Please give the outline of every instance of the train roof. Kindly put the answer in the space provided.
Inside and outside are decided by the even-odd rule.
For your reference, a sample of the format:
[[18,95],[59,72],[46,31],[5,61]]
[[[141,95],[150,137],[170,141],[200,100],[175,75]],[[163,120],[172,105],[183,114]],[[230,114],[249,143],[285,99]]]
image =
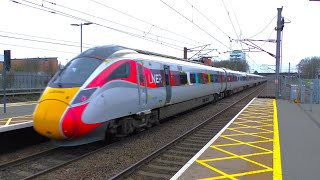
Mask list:
[[103,46],[99,46],[91,48],[83,52],[74,58],[85,57],[93,57],[104,60],[108,58],[114,54],[116,52],[121,50],[128,49],[121,46],[115,45],[107,45]]
[[258,77],[265,77],[260,75],[254,74],[252,74],[248,73],[247,75]]
[[128,55],[131,56],[135,56],[138,58],[146,58],[146,59],[151,56],[153,57],[152,61],[153,60],[164,62],[172,64],[176,64],[187,65],[202,68],[204,68],[208,70],[223,71],[225,70],[232,73],[237,74],[253,76],[260,77],[264,77],[262,76],[248,73],[244,72],[236,71],[224,68],[220,68],[208,66],[201,63],[198,63],[193,61],[189,61],[185,59],[175,57],[141,50],[123,47],[124,46],[114,45],[106,45],[104,46],[99,46],[91,48],[83,52],[74,58],[85,57],[94,57],[103,60],[119,56],[124,56]]

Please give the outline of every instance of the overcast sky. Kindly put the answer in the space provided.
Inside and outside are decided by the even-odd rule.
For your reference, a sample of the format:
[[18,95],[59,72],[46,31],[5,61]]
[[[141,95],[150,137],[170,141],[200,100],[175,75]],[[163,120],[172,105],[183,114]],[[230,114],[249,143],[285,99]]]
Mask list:
[[[227,59],[229,55],[227,51],[231,49],[249,49],[245,44],[240,45],[236,42],[230,43],[229,37],[233,39],[249,38],[258,40],[275,39],[276,35],[275,27],[276,23],[277,8],[283,6],[283,15],[288,23],[285,26],[283,33],[283,50],[282,71],[288,72],[288,63],[291,62],[291,67],[295,68],[296,64],[305,57],[320,56],[320,25],[319,21],[320,15],[320,2],[311,2],[307,0],[284,1],[278,0],[214,0],[136,0],[132,1],[124,0],[15,0],[18,4],[8,0],[0,0],[0,55],[6,49],[11,49],[13,58],[52,57],[57,57],[60,62],[64,64],[80,52],[80,28],[69,24],[78,23],[93,22],[94,24],[83,26],[83,50],[94,46],[101,45],[115,44],[140,49],[181,57],[183,56],[183,46],[191,48],[210,43],[209,49],[218,49],[208,54],[221,59]],[[247,59],[252,70],[265,71],[268,67],[274,69],[275,59],[266,53],[262,52],[249,52]],[[256,42],[257,45],[261,45],[264,50],[275,54],[275,43]],[[43,8],[47,11],[38,10]],[[191,52],[188,56],[192,56]]]

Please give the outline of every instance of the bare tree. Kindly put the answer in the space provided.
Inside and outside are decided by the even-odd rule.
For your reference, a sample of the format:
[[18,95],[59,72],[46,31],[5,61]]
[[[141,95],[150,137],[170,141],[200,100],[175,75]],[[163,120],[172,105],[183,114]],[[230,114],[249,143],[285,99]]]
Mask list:
[[238,60],[234,61],[226,60],[224,61],[218,61],[213,63],[213,66],[216,67],[222,67],[227,68],[232,70],[246,72],[249,68],[249,66],[247,62],[245,61]]
[[302,59],[297,66],[297,68],[300,72],[301,77],[303,78],[310,79],[314,79],[320,72],[320,57],[308,57],[303,59]]

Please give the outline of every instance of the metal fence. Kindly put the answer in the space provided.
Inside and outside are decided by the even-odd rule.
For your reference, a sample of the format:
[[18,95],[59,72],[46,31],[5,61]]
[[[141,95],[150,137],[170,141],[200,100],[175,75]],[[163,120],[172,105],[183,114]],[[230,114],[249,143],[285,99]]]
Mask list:
[[286,99],[292,101],[299,102],[305,104],[319,104],[320,102],[320,80],[318,79],[300,79],[296,77],[283,76],[280,81],[281,85],[281,91],[282,99]]
[[[50,81],[51,77],[50,75],[28,74],[7,74],[6,87],[7,90],[17,90],[40,89],[44,89],[48,83]],[[3,90],[3,78],[1,74],[0,77],[0,89]]]

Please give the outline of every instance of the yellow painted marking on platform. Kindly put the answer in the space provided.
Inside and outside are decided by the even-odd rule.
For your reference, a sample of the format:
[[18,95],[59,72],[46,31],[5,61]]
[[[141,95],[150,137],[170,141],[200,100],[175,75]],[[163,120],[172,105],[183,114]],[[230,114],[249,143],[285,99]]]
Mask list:
[[253,123],[251,122],[265,125],[274,125],[269,123],[257,121],[251,120],[247,120],[245,121],[240,121],[235,123],[235,124],[242,125],[246,125],[246,123]]
[[268,120],[259,120],[259,122],[269,122],[273,123],[273,120],[271,118],[270,120],[268,116]]
[[23,122],[32,122],[29,120],[12,120],[10,124],[13,124]]
[[[200,164],[222,175],[219,176],[204,178],[200,180],[219,179],[237,179],[237,177],[267,172],[273,172],[273,179],[280,179],[277,177],[279,173],[275,173],[276,169],[275,171],[277,161],[281,161],[280,157],[275,162],[275,152],[278,147],[280,155],[280,145],[276,148],[275,144],[275,140],[271,138],[265,137],[262,135],[273,133],[274,137],[276,137],[278,130],[278,125],[275,118],[276,114],[276,111],[274,107],[275,101],[270,100],[266,100],[256,99],[247,109],[243,111],[237,119],[233,123],[232,127],[227,128],[227,130],[232,130],[219,137],[233,141],[234,143],[223,144],[211,145],[210,148],[226,153],[225,157],[220,157],[202,160],[195,160]],[[243,172],[235,174],[229,174],[222,171],[205,163],[227,160],[231,159],[241,159],[248,162],[256,165],[265,169],[256,170],[252,170],[247,172]],[[224,147],[236,146],[238,145],[246,145],[258,149],[262,150],[263,152],[254,153],[242,155],[233,153],[232,152],[221,148]],[[263,155],[270,155],[273,154],[273,166],[271,167],[268,166],[250,159],[248,157]],[[248,142],[242,141],[233,138],[244,136],[246,135],[248,136],[262,138],[263,140]],[[258,143],[269,143],[273,142],[274,144],[273,149],[271,150],[258,146]],[[258,126],[250,126],[245,123],[258,123]],[[280,163],[280,171],[281,169],[281,162]],[[282,172],[280,175],[282,176]]]
[[231,130],[233,131],[241,133],[242,134],[227,134],[223,136],[231,136],[229,137],[236,136],[241,136],[248,135],[256,137],[258,137],[266,139],[271,139],[263,136],[259,136],[258,134],[269,134],[274,132],[266,132],[268,131],[260,132],[248,133],[243,131]]
[[[247,132],[238,130],[239,129],[227,129],[229,130],[237,132],[244,134],[249,134]],[[265,130],[263,129],[262,131],[258,132],[255,133],[262,133],[260,134],[265,133],[273,133],[273,131],[269,130]],[[262,129],[252,128],[247,128],[250,129],[255,129],[260,130]],[[241,128],[244,129],[246,128]]]
[[246,120],[248,121],[242,121],[234,123],[235,124],[241,124],[241,125],[245,123],[249,123],[252,122],[261,124],[266,125],[272,125],[272,124],[258,121],[250,120]]
[[274,112],[274,145],[273,162],[273,169],[274,167],[273,175],[273,179],[282,180],[282,170],[281,157],[280,142],[278,126],[277,108],[276,104],[276,100],[273,100]]
[[249,159],[238,155],[233,153],[220,148],[219,147],[211,146],[213,148],[220,151],[228,154],[233,156],[237,156],[236,157],[241,159],[252,163],[267,169],[269,170],[271,169],[272,171],[272,168],[265,165]]
[[9,118],[5,125],[5,126],[9,125],[10,121],[11,123],[12,118]]
[[[229,144],[219,144],[214,146],[221,147],[228,146],[241,145],[246,143],[231,143]],[[248,142],[246,142],[250,144],[259,143],[267,142],[271,142],[274,140],[261,140],[263,141],[258,141]]]
[[[34,105],[38,103],[39,102],[31,102],[29,103],[25,102],[23,103],[10,103],[5,106],[8,107],[14,107],[21,106]],[[4,107],[2,106],[4,105],[0,106],[0,107]]]
[[239,140],[234,139],[229,137],[221,136],[222,137],[236,142],[243,143],[246,145],[257,148],[258,149],[263,150],[269,152],[273,152],[269,150],[258,146],[253,145],[249,143],[244,142]]
[[26,121],[31,121],[27,119],[15,119],[11,121],[13,122],[17,122]]
[[[29,117],[33,117],[33,114],[28,115],[16,116],[10,117],[13,118],[22,118]],[[8,118],[1,118],[0,121],[2,120],[6,120]]]
[[249,133],[235,134],[228,134],[223,136],[229,137],[238,136],[242,136],[247,135],[261,138],[269,140],[273,140],[272,139],[265,137],[257,135],[260,134],[269,134],[272,132],[259,132],[255,133]]
[[[268,172],[272,171],[273,170],[269,170],[265,169],[267,170],[260,170],[245,172],[244,173],[232,174],[229,176],[233,177],[237,177],[247,175],[249,175],[261,173]],[[200,180],[215,180],[224,179],[227,177],[223,176],[219,176],[217,177],[213,177],[207,178],[197,179]]]
[[224,172],[209,165],[205,163],[204,164],[201,160],[197,160],[195,161],[202,165],[220,174],[225,175],[223,176],[229,178],[233,180],[237,180],[237,179],[229,175]]
[[[250,136],[257,137],[269,140],[271,140],[273,139],[262,136],[257,135],[260,134],[269,134],[274,132],[260,132],[252,133],[248,133],[241,131],[237,131],[243,134],[231,134],[223,135],[227,137],[238,136],[242,136],[246,135]],[[236,131],[235,129],[234,131]]]
[[267,131],[273,132],[273,131],[266,129],[260,128],[263,127],[270,127],[274,125],[268,125],[258,126],[254,126],[240,125],[242,126],[246,126],[244,127],[239,127],[233,128],[229,128],[227,129],[232,129],[232,130],[236,129],[240,129],[251,128],[259,129]]
[[[239,158],[235,156],[227,156],[229,157],[224,157],[216,158],[201,160],[203,162],[209,162],[216,161],[225,160]],[[274,152],[262,152],[258,153],[255,153],[251,154],[241,155],[241,157],[248,157],[262,155],[268,154],[272,154]]]

